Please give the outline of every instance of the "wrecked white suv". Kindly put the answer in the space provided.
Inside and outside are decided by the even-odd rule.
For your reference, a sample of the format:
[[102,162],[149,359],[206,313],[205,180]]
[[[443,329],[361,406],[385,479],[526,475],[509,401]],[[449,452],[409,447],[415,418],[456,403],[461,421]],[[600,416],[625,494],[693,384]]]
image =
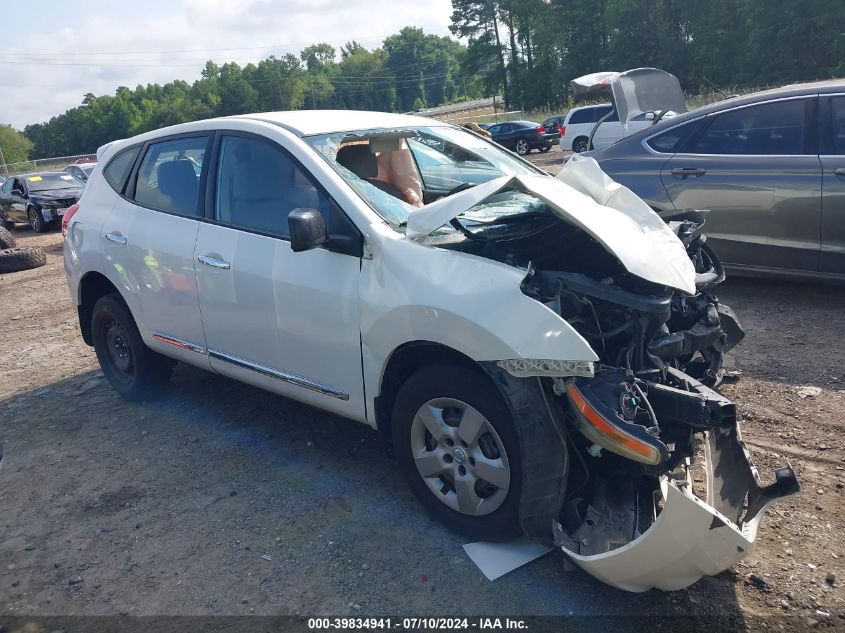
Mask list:
[[552,542],[587,571],[624,590],[678,589],[727,568],[750,552],[766,505],[799,489],[790,467],[776,471],[772,484],[762,488],[739,433],[735,406],[713,390],[722,377],[722,356],[743,334],[731,310],[718,302],[712,291],[725,274],[700,235],[701,214],[689,213],[666,224],[633,194],[608,179],[591,159],[572,159],[557,180],[479,136],[433,119],[378,113],[301,111],[238,116],[178,125],[107,145],[98,152],[99,162],[79,203],[63,217],[65,270],[85,341],[94,347],[104,374],[119,393],[131,399],[155,395],[167,381],[175,361],[190,363],[371,425],[391,440],[401,470],[418,499],[439,520],[474,539],[504,540],[522,533]]

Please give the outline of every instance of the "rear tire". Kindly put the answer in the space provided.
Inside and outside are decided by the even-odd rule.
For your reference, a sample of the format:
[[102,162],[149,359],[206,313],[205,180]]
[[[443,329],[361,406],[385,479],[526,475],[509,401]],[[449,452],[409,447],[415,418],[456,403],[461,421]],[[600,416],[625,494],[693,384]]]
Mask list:
[[551,149],[551,145],[548,145],[541,147],[539,151],[542,153],[545,153],[550,151]]
[[14,235],[7,228],[0,226],[0,249],[10,249],[16,247],[16,239]]
[[403,384],[396,397],[391,428],[394,449],[400,469],[412,491],[432,516],[455,531],[475,540],[497,541],[508,540],[520,535],[519,512],[522,487],[522,458],[516,426],[502,395],[485,375],[467,368],[449,365],[421,368]]
[[103,373],[114,389],[123,397],[130,400],[142,400],[158,395],[169,380],[174,365],[173,361],[151,350],[144,344],[135,322],[128,308],[118,294],[113,293],[102,297],[96,303],[92,312],[92,335],[95,351]]
[[22,271],[43,266],[46,262],[46,255],[42,248],[36,247],[31,248],[11,248],[0,251],[0,274]]
[[573,140],[572,147],[573,152],[578,153],[582,152],[587,151],[589,144],[589,137],[580,136]]

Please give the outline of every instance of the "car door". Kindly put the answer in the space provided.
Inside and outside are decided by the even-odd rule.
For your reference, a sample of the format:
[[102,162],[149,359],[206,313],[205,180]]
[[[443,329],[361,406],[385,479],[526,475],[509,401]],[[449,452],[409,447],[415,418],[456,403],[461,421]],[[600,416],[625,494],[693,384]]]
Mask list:
[[817,152],[816,97],[796,97],[739,106],[708,115],[697,131],[665,165],[660,177],[675,208],[710,209],[704,229],[724,263],[754,268],[769,268],[818,271],[821,227],[821,169]]
[[13,178],[9,178],[0,185],[0,213],[9,218],[9,214],[11,201],[11,191],[13,180]]
[[845,94],[821,97],[819,117],[820,127],[820,158],[822,170],[822,203],[820,272],[845,275]]
[[[243,133],[221,132],[215,144],[215,163],[209,181],[209,221],[201,225],[195,250],[200,302],[211,367],[221,373],[359,420],[365,420],[359,312],[360,234],[318,182],[301,166],[291,151],[270,138]],[[317,208],[325,219],[330,240],[326,246],[299,253],[291,251],[287,215],[296,208]]]
[[207,366],[203,328],[201,319],[193,254],[203,206],[202,188],[211,136],[205,132],[151,140],[141,149],[141,157],[126,186],[125,194],[119,197],[101,226],[102,256],[129,306],[145,341],[150,347],[190,363]]
[[498,133],[494,135],[494,140],[501,145],[507,147],[511,147],[515,141],[516,135],[515,131],[517,127],[511,123],[503,123],[499,128]]
[[[17,222],[28,222],[27,213],[28,195],[28,189],[25,178],[16,178],[11,178],[12,182],[8,206],[8,214],[9,218]],[[41,178],[36,175],[31,178]]]

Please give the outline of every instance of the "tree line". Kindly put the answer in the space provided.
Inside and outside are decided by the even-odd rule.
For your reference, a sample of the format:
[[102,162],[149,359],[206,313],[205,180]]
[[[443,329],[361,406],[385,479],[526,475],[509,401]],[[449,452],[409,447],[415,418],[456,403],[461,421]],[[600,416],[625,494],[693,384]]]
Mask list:
[[618,0],[453,0],[452,32],[468,40],[466,64],[495,68],[496,72],[487,78],[490,89],[501,86],[507,106],[527,109],[565,104],[570,96],[568,81],[578,76],[604,70],[620,71],[645,66],[657,67],[676,75],[687,92],[711,91],[721,86],[726,91],[738,86],[777,85],[845,75],[845,2],[841,0]]
[[181,81],[119,89],[112,95],[85,94],[82,104],[44,122],[26,126],[23,133],[32,144],[28,158],[90,153],[105,142],[184,121],[258,111],[316,108],[406,111],[499,94],[508,109],[560,108],[570,100],[569,79],[591,72],[653,66],[675,73],[688,93],[720,86],[728,91],[737,86],[780,84],[845,75],[845,2],[841,0],[668,0],[453,0],[450,31],[461,40],[424,33],[421,28],[407,27],[385,39],[382,46],[369,50],[353,40],[336,49],[328,43],[312,44],[298,54],[275,55],[252,65],[207,62],[199,78],[192,83]]

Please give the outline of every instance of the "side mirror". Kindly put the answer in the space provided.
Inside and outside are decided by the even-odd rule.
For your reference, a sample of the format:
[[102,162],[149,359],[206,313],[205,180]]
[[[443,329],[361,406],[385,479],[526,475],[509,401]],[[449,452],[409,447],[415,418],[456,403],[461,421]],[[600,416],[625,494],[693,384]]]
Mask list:
[[292,251],[299,252],[310,250],[324,245],[328,240],[327,232],[323,216],[318,210],[310,208],[299,208],[293,210],[288,216],[289,231]]
[[650,111],[651,112],[647,112],[644,114],[645,120],[649,121],[653,121],[656,117],[655,113]]

